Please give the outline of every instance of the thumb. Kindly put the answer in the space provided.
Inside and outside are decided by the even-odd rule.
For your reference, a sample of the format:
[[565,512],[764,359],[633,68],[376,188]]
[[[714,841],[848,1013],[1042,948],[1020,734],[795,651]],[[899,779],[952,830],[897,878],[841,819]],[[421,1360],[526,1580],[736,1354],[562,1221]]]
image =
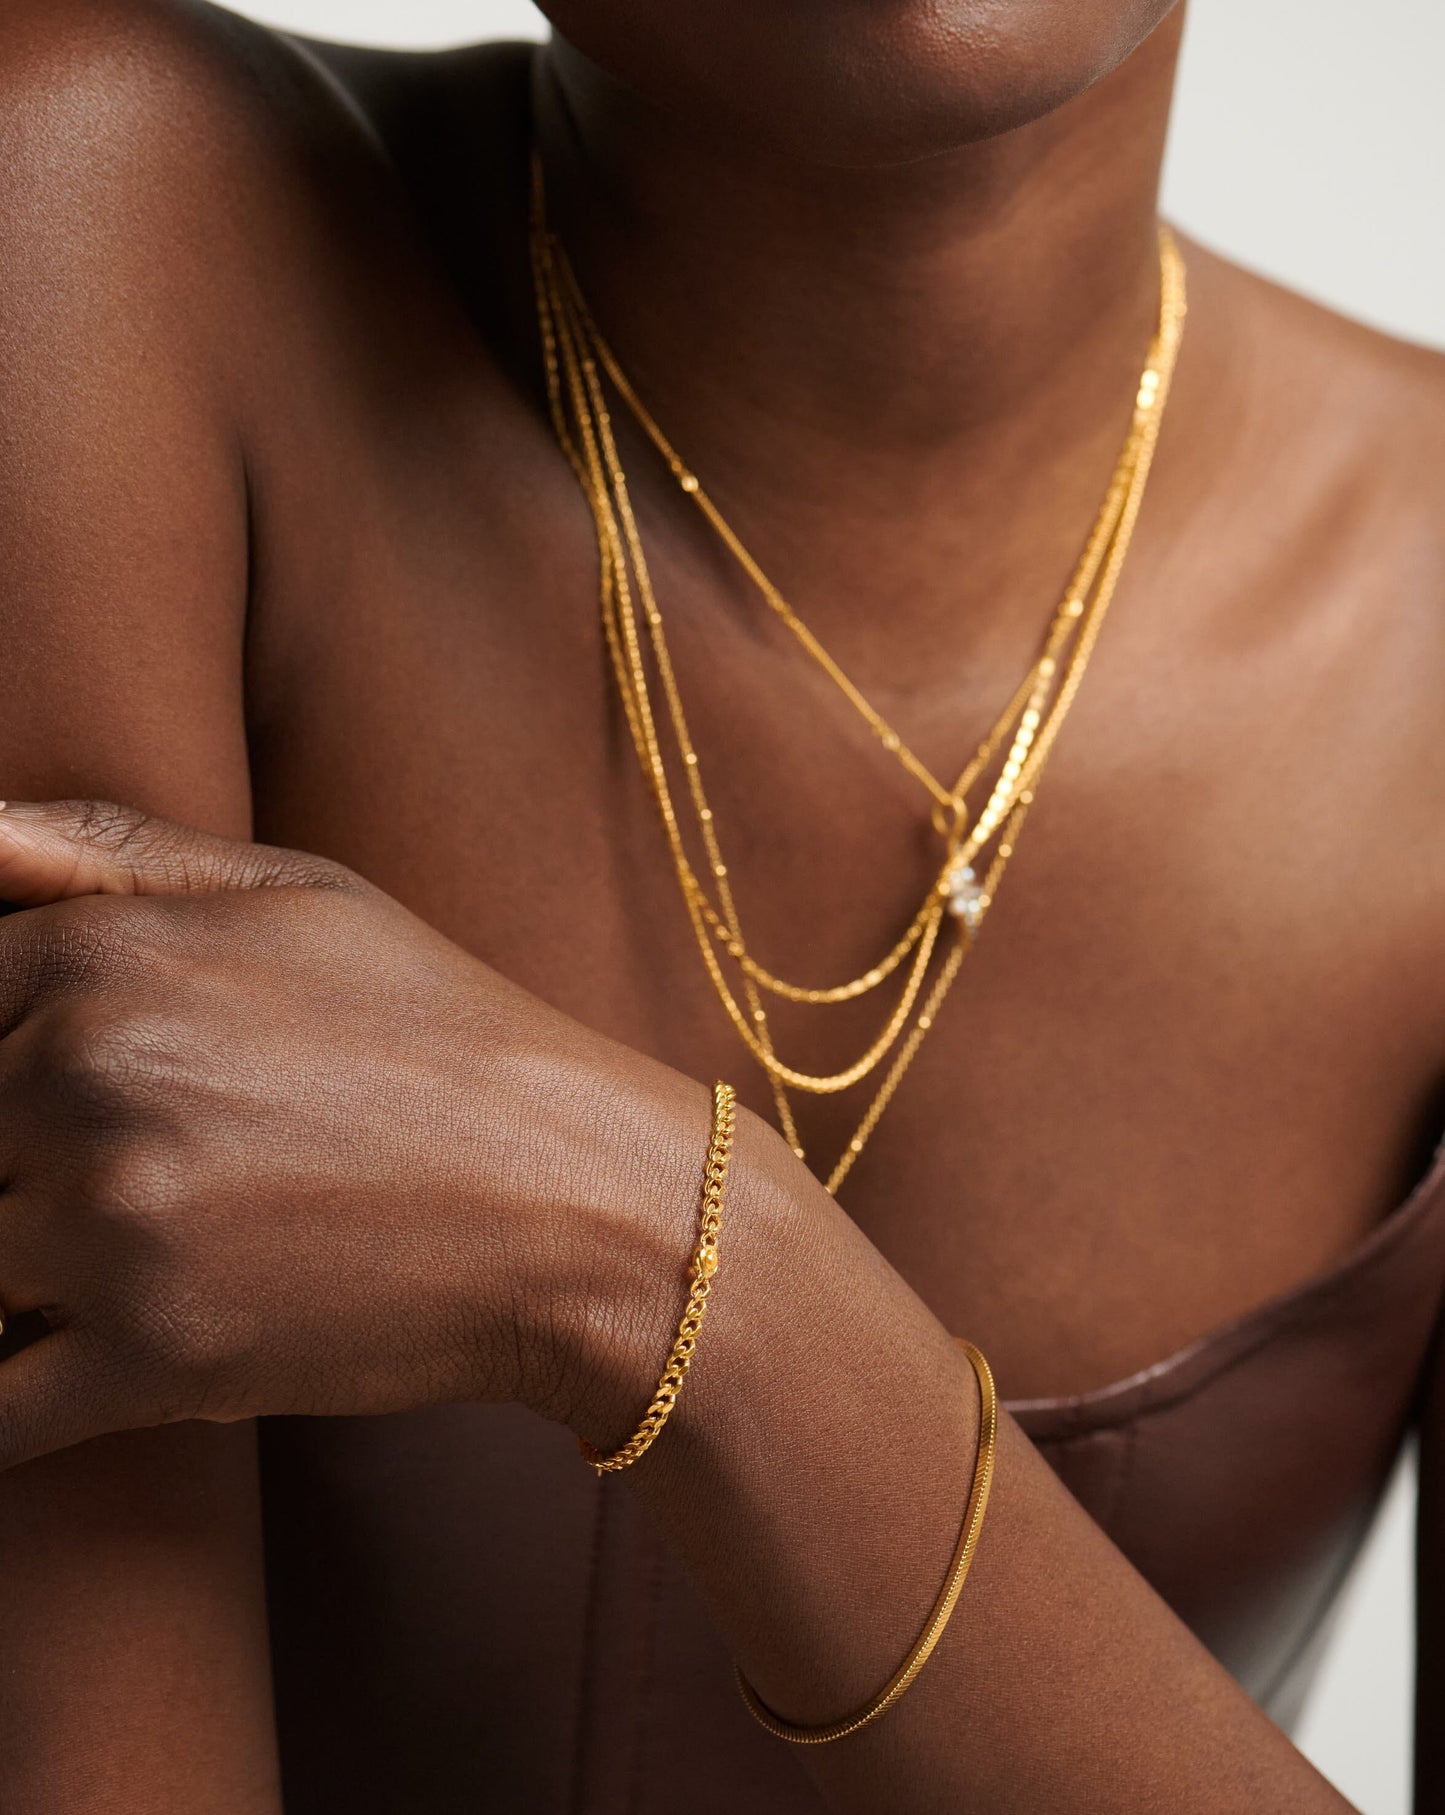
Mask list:
[[37,907],[78,896],[105,894],[146,895],[196,893],[280,886],[323,886],[346,873],[325,860],[280,849],[222,838],[105,802],[63,801],[46,803],[0,803],[0,900],[18,907]]

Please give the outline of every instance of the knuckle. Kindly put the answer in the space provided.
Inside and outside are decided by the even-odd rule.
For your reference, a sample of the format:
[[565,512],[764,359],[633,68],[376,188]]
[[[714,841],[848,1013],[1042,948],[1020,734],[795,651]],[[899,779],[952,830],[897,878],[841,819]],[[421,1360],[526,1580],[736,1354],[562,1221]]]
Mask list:
[[181,1199],[176,1165],[151,1141],[128,1140],[105,1151],[92,1154],[81,1185],[89,1209],[122,1233],[128,1245],[128,1261],[160,1271],[173,1271],[181,1264],[181,1230],[175,1212]]
[[134,809],[108,801],[87,799],[65,803],[75,836],[109,855],[123,854],[142,839],[150,822],[148,816]]
[[67,831],[73,843],[101,860],[112,870],[135,879],[152,859],[157,821],[137,810],[104,800],[82,800],[61,803]]
[[[212,840],[142,811],[105,801],[76,801],[63,803],[72,840],[103,862],[103,869],[124,882],[120,894],[144,895],[153,892],[158,882],[164,890],[179,893],[204,892],[213,886]],[[105,893],[115,894],[113,883],[105,884]]]
[[169,886],[184,890],[204,886],[204,867],[197,853],[164,822],[139,810],[105,801],[71,802],[73,836],[138,887],[143,878],[161,877]]
[[27,985],[38,1005],[47,1000],[73,998],[85,991],[95,996],[115,985],[149,977],[160,957],[153,919],[144,912],[148,904],[118,897],[75,898],[28,912],[5,944],[3,960],[10,983]]
[[32,1082],[37,1086],[43,1102],[69,1122],[111,1122],[130,1109],[126,1078],[127,1062],[115,1030],[102,1021],[89,1026],[76,1017],[68,1017],[66,1026],[38,1044],[32,1067]]
[[86,1300],[108,1305],[119,1325],[128,1324],[134,1307],[164,1298],[185,1284],[194,1264],[185,1197],[177,1171],[155,1144],[127,1137],[87,1141],[77,1162],[67,1168],[65,1199],[71,1268]]
[[87,899],[63,902],[32,913],[20,931],[21,943],[8,954],[12,973],[26,971],[43,993],[62,993],[77,987],[100,984],[115,972],[122,956],[111,917],[100,911],[97,903]]
[[37,1042],[34,1062],[42,1095],[72,1122],[108,1124],[128,1120],[161,1097],[175,1080],[170,1040],[164,1029],[136,1015],[119,1012],[101,1013],[92,1005],[72,1005],[52,1016],[44,1037]]

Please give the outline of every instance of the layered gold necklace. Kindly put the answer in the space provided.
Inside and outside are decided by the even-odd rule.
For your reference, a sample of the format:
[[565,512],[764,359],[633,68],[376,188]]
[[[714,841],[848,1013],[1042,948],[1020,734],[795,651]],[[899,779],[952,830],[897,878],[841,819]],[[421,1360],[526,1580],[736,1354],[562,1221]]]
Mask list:
[[[997,896],[1050,752],[1080,686],[1127,556],[1151,466],[1187,309],[1183,261],[1170,232],[1160,228],[1160,318],[1138,385],[1133,417],[1103,502],[1035,661],[951,788],[942,784],[845,674],[765,574],[641,401],[590,313],[565,252],[548,224],[541,159],[534,159],[531,249],[548,399],[556,437],[586,497],[598,539],[602,625],[629,733],[659,814],[681,894],[708,977],[736,1032],[769,1079],[781,1129],[801,1159],[804,1154],[788,1092],[833,1095],[883,1071],[860,1123],[824,1182],[835,1194],[876,1127],[937,1015]],[[880,743],[931,796],[931,818],[944,853],[907,928],[866,972],[844,983],[815,988],[782,980],[759,961],[744,937],[715,816],[688,723],[613,428],[608,396],[616,396],[654,446],[679,485],[767,604],[864,720]],[[854,1001],[901,975],[897,997],[876,1037],[854,1062],[831,1074],[813,1075],[785,1063],[775,1051],[764,996],[816,1007]],[[670,771],[681,771],[693,826],[692,842],[684,833]],[[978,814],[970,811],[969,794],[990,783]]]

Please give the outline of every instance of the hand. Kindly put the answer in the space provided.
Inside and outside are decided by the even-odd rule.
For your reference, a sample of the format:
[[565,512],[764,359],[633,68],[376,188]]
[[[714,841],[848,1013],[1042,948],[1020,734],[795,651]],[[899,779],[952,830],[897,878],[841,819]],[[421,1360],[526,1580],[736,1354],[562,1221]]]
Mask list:
[[[0,898],[26,909],[0,920],[0,1305],[9,1317],[38,1312],[48,1333],[0,1365],[0,1467],[107,1431],[191,1418],[234,1419],[262,1413],[373,1413],[462,1398],[552,1400],[597,1315],[595,1252],[608,1246],[624,1206],[666,1181],[666,1098],[676,1102],[687,1133],[678,1151],[699,1166],[706,1139],[705,1092],[548,1010],[342,867],[306,855],[220,840],[115,808],[68,803],[0,811]],[[687,1170],[677,1182],[674,1260],[687,1248]]]

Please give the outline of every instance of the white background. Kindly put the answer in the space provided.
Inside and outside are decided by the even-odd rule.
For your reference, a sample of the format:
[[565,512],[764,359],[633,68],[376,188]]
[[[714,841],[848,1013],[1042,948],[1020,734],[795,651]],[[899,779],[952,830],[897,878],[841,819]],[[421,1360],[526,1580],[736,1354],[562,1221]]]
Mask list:
[[[1445,340],[1445,108],[1445,6],[1433,0],[1194,0],[1165,182],[1166,209],[1180,225],[1248,264],[1376,324],[1438,345]],[[1408,1713],[1411,1667],[1410,1564],[1413,1476],[1401,1471],[1365,1560],[1349,1589],[1330,1656],[1300,1737],[1308,1753],[1365,1815],[1408,1815]],[[542,35],[546,26],[524,0],[235,0],[236,9],[267,22],[320,36],[407,47],[439,46],[489,37]]]

